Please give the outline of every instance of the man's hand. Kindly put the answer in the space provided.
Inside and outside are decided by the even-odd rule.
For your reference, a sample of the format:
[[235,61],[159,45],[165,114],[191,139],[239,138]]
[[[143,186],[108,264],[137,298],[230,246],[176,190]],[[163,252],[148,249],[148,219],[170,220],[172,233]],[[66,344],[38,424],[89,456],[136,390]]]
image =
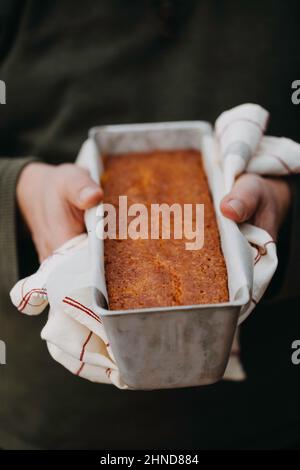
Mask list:
[[231,192],[222,199],[221,204],[221,211],[227,217],[239,223],[247,221],[255,225],[264,229],[276,240],[280,226],[284,220],[291,202],[291,195],[289,185],[285,180],[278,178],[265,178],[252,174],[243,174],[236,182]]
[[87,171],[72,164],[65,164],[54,166],[42,163],[31,163],[24,168],[18,181],[16,194],[19,207],[25,221],[30,231],[38,253],[40,261],[49,256],[52,252],[69,239],[85,231],[83,218],[84,210],[92,207],[101,202],[103,195],[101,188],[91,179]]

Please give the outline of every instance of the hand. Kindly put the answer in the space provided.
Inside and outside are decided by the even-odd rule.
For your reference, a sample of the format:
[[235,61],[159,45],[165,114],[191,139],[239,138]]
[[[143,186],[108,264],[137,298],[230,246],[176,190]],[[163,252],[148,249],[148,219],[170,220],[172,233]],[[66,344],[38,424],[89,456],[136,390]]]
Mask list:
[[238,178],[233,188],[229,194],[225,196],[221,202],[221,211],[227,217],[239,223],[247,221],[267,231],[276,242],[280,226],[286,217],[291,201],[291,195],[289,185],[284,179],[276,178],[266,178],[251,174],[244,174]]
[[99,203],[103,197],[103,193],[101,189],[90,177],[87,171],[72,164],[65,164],[54,166],[42,163],[30,163],[22,171],[18,181],[16,193],[17,202],[24,219],[30,231],[41,262],[56,249],[68,240],[84,231],[84,210],[90,208]]

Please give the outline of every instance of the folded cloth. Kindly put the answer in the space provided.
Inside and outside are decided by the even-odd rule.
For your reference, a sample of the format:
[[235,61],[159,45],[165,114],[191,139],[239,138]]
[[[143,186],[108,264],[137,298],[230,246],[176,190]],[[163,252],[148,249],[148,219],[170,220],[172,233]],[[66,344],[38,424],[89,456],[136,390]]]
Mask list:
[[82,234],[67,242],[42,263],[38,271],[34,274],[18,282],[11,291],[11,297],[12,301],[19,311],[28,315],[36,315],[42,312],[49,303],[50,307],[47,322],[41,333],[41,337],[47,342],[48,350],[53,358],[73,373],[89,380],[102,383],[112,383],[121,388],[128,388],[120,379],[119,374],[101,319],[91,308],[92,291],[93,286],[89,260],[88,234]]
[[[73,373],[89,380],[101,383],[111,383],[122,389],[128,388],[121,378],[100,317],[92,308],[92,291],[99,286],[93,286],[93,278],[90,267],[88,235],[82,234],[69,241],[42,263],[38,271],[34,274],[18,282],[11,291],[11,300],[20,312],[30,315],[40,314],[50,303],[48,319],[41,333],[41,337],[47,342],[48,349],[53,358]],[[237,176],[244,172],[248,172],[266,175],[284,175],[292,173],[300,173],[300,145],[288,139],[263,136],[268,118],[268,112],[256,104],[244,104],[221,114],[215,124],[215,138],[218,155],[223,171],[226,190],[230,190]],[[240,322],[246,318],[262,297],[276,269],[277,263],[276,246],[270,235],[260,228],[247,224],[241,224],[239,228],[251,247],[253,262],[253,285],[251,291],[251,302],[240,315]],[[224,378],[231,380],[243,380],[245,375],[239,356],[238,331],[233,342],[232,350]],[[99,273],[100,278],[104,279],[104,273]],[[106,295],[105,286],[102,293]]]
[[222,157],[225,186],[226,190],[230,191],[236,176],[244,172],[251,158],[255,153],[265,130],[269,116],[269,113],[260,106],[252,104],[244,104],[222,113],[217,120],[215,126],[215,133],[219,143]]

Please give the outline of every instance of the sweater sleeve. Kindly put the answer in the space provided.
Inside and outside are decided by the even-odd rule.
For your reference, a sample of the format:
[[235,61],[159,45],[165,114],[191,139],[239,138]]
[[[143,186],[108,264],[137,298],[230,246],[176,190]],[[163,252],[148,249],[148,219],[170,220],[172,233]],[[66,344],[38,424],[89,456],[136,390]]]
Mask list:
[[24,158],[0,158],[0,280],[0,296],[7,296],[11,288],[18,278],[17,234],[16,208],[16,186],[18,178],[25,165],[36,160],[32,157]]
[[[280,294],[284,297],[293,298],[300,297],[299,275],[300,263],[300,176],[298,175],[292,179],[290,184],[292,195],[292,204],[290,226],[290,231],[288,241],[288,246],[284,241],[282,245],[279,249],[284,257],[284,252],[288,251],[285,273]],[[281,254],[279,250],[279,256]]]
[[289,182],[292,195],[292,203],[290,212],[279,236],[277,247],[278,259],[278,267],[271,284],[268,289],[265,299],[268,302],[299,298],[300,296],[299,278],[300,256],[300,174],[289,178]]

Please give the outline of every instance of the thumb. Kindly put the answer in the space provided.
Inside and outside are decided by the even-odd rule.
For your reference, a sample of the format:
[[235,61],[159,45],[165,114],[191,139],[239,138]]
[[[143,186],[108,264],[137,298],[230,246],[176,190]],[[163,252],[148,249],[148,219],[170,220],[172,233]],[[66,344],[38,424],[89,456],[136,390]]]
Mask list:
[[91,178],[87,170],[77,167],[74,165],[65,165],[63,177],[63,191],[68,201],[78,209],[85,210],[99,204],[103,198],[103,192],[99,185]]
[[233,188],[230,193],[223,198],[220,205],[223,215],[239,223],[249,220],[255,213],[258,209],[262,201],[263,195],[263,187],[261,183],[261,179],[255,175],[246,174],[241,176],[235,183]]

